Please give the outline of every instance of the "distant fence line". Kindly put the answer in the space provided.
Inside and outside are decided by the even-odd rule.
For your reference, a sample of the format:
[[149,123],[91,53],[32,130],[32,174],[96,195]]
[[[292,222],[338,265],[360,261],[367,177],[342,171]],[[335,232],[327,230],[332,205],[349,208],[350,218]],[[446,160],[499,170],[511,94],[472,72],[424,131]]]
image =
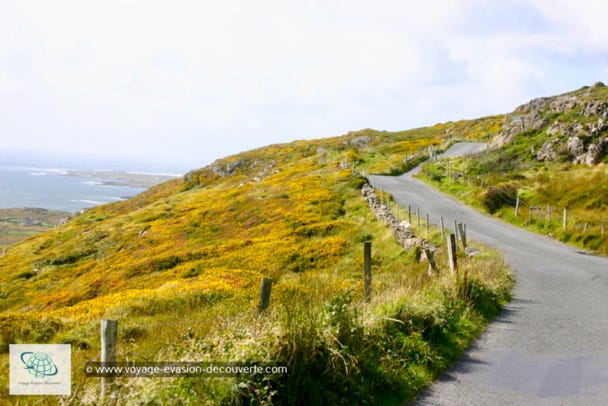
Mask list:
[[[528,217],[527,224],[531,224],[535,221],[541,220],[546,221],[548,225],[559,225],[561,222],[561,228],[564,232],[571,228],[584,234],[589,232],[594,228],[599,232],[602,238],[606,238],[605,231],[608,219],[588,218],[576,213],[571,209],[564,207],[555,206],[548,202],[532,204],[520,196],[513,197],[506,194],[500,194],[496,197],[502,200],[503,204],[514,207],[514,215],[517,219],[524,215]],[[446,161],[445,168],[446,173],[445,178],[453,182],[460,184],[488,189],[496,188],[495,186],[487,182],[485,177],[477,176],[472,176],[460,171],[455,171],[451,166],[448,160]]]

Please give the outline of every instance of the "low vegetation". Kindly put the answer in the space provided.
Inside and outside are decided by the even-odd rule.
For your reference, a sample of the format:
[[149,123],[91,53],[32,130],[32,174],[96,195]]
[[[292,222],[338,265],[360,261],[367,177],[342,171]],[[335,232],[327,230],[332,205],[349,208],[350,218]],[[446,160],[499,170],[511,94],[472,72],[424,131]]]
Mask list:
[[[449,274],[443,247],[435,255],[442,271],[431,276],[418,250],[403,251],[388,228],[376,220],[360,193],[366,172],[401,172],[405,156],[452,139],[489,138],[498,119],[494,117],[471,122],[450,123],[408,132],[393,133],[365,130],[336,138],[276,145],[222,159],[207,167],[152,188],[133,199],[90,209],[62,226],[10,246],[0,261],[0,345],[2,370],[8,371],[8,343],[72,343],[73,359],[73,396],[65,401],[92,405],[99,403],[99,380],[84,377],[84,362],[99,359],[99,319],[119,319],[118,361],[249,361],[282,363],[289,367],[289,375],[218,378],[117,379],[112,390],[116,399],[129,403],[233,404],[370,403],[402,402],[413,398],[456,358],[509,298],[512,278],[498,254],[481,246],[482,254],[469,259],[462,253],[460,273]],[[373,297],[370,304],[363,301],[362,257],[364,241],[373,241]],[[273,278],[271,306],[261,317],[256,309],[261,277]],[[0,373],[0,399],[19,402],[7,394],[8,375]],[[440,234],[434,230],[429,240],[442,247]],[[36,398],[41,404],[52,401]]]
[[[426,165],[421,176],[436,187],[459,198],[468,203],[512,223],[559,240],[597,253],[608,254],[608,241],[606,234],[608,223],[608,187],[605,182],[608,177],[608,159],[605,143],[608,138],[608,126],[603,123],[608,112],[608,88],[593,86],[553,98],[543,99],[542,103],[534,101],[519,108],[511,115],[519,120],[520,114],[530,114],[536,121],[526,118],[532,127],[514,135],[511,141],[494,147],[474,156],[433,162]],[[515,207],[519,198],[518,211],[515,217]],[[514,119],[509,116],[505,122],[509,122]],[[566,227],[563,221],[566,210]]]

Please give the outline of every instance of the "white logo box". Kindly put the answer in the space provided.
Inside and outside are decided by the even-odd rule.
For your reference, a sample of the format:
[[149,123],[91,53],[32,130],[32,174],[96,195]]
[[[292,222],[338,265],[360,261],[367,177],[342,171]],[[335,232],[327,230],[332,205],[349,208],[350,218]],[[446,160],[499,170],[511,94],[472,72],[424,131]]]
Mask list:
[[9,344],[10,375],[9,380],[9,395],[62,395],[69,396],[71,392],[71,345],[67,344]]

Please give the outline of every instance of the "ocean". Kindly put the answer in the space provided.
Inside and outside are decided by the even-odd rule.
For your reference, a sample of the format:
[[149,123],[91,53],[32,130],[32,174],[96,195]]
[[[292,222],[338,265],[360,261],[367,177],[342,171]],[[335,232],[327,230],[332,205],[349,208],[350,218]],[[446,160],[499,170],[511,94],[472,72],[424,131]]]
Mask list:
[[145,187],[120,186],[103,184],[107,180],[88,177],[65,176],[68,170],[87,170],[120,171],[138,173],[163,174],[171,173],[177,175],[184,172],[175,168],[159,167],[149,164],[103,160],[99,160],[50,157],[0,151],[0,208],[41,208],[64,211],[74,213],[86,208],[127,199],[145,191]]

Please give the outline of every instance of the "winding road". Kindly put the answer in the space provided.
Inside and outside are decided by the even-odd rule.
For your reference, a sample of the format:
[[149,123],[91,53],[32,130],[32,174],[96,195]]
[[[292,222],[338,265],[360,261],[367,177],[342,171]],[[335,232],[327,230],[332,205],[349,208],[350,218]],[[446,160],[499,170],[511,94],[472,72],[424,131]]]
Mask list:
[[[376,187],[391,193],[402,206],[420,207],[421,213],[429,213],[431,223],[438,224],[441,215],[448,224],[453,224],[454,220],[467,224],[467,236],[497,248],[504,254],[515,275],[516,282],[512,300],[459,360],[433,384],[423,396],[413,403],[417,405],[608,405],[608,259],[591,255],[577,249],[499,221],[468,207],[413,178],[419,168],[399,177],[370,176]],[[484,144],[460,143],[445,152],[447,156],[461,155],[485,148]]]

